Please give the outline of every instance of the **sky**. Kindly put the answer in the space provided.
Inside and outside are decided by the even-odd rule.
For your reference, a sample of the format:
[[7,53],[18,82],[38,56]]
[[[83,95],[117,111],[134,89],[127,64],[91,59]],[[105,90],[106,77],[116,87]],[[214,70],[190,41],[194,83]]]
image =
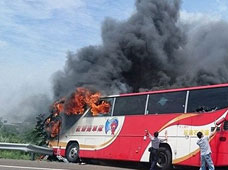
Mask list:
[[[52,97],[52,74],[59,70],[64,69],[67,53],[70,51],[75,52],[81,48],[90,45],[97,45],[101,44],[101,25],[105,18],[111,17],[117,20],[125,20],[135,11],[134,0],[53,0],[0,0],[0,115],[6,114],[10,108],[20,103],[20,99],[39,94],[45,94]],[[228,0],[183,0],[180,14],[183,21],[189,22],[198,18],[205,17],[205,21],[215,19],[227,20],[228,12]]]

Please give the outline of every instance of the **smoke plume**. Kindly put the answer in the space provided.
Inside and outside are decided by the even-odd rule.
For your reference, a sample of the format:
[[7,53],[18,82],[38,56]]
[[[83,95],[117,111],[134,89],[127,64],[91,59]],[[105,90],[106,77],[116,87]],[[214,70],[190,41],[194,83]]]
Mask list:
[[136,6],[136,12],[127,20],[122,22],[109,18],[104,21],[102,27],[102,45],[85,47],[81,49],[76,53],[68,53],[66,64],[63,71],[59,71],[55,74],[53,79],[54,85],[54,96],[57,98],[69,94],[77,87],[85,87],[100,91],[104,94],[115,94],[123,92],[136,92],[146,90],[161,88],[177,87],[221,83],[228,81],[228,31],[228,23],[220,21],[210,22],[196,27],[191,24],[183,24],[179,18],[179,14],[181,2],[178,0],[137,0],[135,4]]
[[49,107],[47,106],[51,105],[52,102],[49,96],[44,94],[36,94],[38,95],[33,95],[22,99],[15,104],[15,106],[8,110],[7,115],[4,115],[5,118],[6,116],[8,120],[13,123],[20,123],[25,122],[36,123],[34,117],[38,116],[40,114],[49,113]]

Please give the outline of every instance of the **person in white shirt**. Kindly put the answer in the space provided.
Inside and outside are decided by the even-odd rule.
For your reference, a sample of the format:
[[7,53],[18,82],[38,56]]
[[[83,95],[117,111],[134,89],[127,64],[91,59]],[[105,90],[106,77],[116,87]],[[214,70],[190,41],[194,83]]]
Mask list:
[[197,142],[197,146],[198,144],[200,149],[201,155],[201,165],[200,170],[206,170],[206,165],[208,166],[209,170],[213,170],[215,169],[214,166],[211,156],[211,149],[209,144],[209,140],[216,132],[218,125],[216,125],[214,131],[211,133],[209,137],[205,136],[204,137],[202,132],[198,132],[197,135],[197,136],[199,139]]
[[158,137],[159,133],[158,132],[154,132],[154,133],[153,137],[148,131],[149,130],[144,130],[146,131],[146,135],[149,136],[149,137],[151,141],[151,146],[149,152],[150,150],[150,159],[151,165],[150,170],[154,170],[158,160],[158,151],[160,143],[165,142],[163,141],[167,141],[167,136],[166,134],[166,139],[159,139]]

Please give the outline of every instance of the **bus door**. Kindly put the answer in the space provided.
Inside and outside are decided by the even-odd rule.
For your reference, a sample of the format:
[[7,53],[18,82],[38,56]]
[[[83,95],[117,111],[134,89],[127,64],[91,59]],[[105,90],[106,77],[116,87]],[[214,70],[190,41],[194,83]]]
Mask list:
[[221,127],[218,131],[216,135],[216,139],[217,145],[215,145],[217,152],[215,165],[223,166],[227,166],[228,152],[228,121],[225,121],[221,126]]
[[[144,151],[144,150],[142,145],[146,143],[142,135],[144,134],[144,128],[142,131],[142,122],[146,122],[146,117],[142,116],[137,116],[135,117],[133,116],[128,118],[133,120],[131,129],[129,129],[128,133],[126,133],[124,138],[121,138],[125,141],[126,145],[124,146],[128,146],[128,150],[126,150],[126,154],[128,154],[127,158],[132,161],[136,161],[140,160],[141,156]],[[128,142],[131,141],[130,143]]]

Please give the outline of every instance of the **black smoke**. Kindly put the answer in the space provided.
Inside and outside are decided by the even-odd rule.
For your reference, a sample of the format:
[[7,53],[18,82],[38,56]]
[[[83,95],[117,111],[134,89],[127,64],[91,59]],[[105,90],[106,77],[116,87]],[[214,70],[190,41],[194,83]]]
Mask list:
[[54,76],[54,96],[57,98],[70,94],[76,87],[86,87],[100,91],[105,94],[115,94],[123,92],[135,92],[152,89],[200,85],[212,84],[228,82],[228,24],[223,21],[210,22],[195,28],[192,24],[182,24],[179,17],[181,1],[177,0],[137,0],[135,4],[136,6],[136,12],[127,20],[122,22],[109,18],[105,20],[102,26],[102,45],[98,46],[90,46],[82,48],[76,53],[68,53],[66,64],[63,71],[58,71]]
[[183,73],[178,76],[177,79],[180,85],[202,85],[213,84],[224,83],[228,82],[228,32],[227,33],[228,27],[228,23],[224,21],[218,21],[212,21],[205,24],[201,24],[199,28],[192,27],[187,33],[187,42],[182,51],[182,56],[184,57],[185,61],[181,70]]

